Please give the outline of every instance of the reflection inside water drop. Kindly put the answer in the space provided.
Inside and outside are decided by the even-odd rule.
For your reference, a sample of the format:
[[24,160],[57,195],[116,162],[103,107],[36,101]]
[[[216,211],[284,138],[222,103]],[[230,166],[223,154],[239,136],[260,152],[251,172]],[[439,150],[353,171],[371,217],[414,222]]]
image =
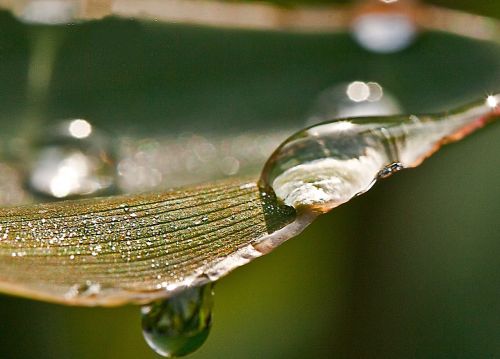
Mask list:
[[186,355],[195,351],[204,343],[208,336],[211,326],[213,302],[213,282],[203,286],[190,288],[169,299],[155,302],[141,308],[143,334],[146,341],[151,348],[160,355],[167,357],[177,357]]

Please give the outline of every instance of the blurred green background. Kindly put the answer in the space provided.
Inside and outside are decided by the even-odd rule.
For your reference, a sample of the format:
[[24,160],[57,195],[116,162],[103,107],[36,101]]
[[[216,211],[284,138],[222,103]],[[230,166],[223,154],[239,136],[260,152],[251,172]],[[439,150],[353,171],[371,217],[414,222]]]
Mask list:
[[[453,146],[447,147],[415,170],[405,171],[377,184],[372,191],[322,217],[305,231],[272,253],[236,271],[217,284],[214,325],[206,344],[191,358],[500,358],[500,155],[500,125],[496,124]],[[500,90],[500,46],[438,33],[423,33],[410,48],[397,54],[379,55],[362,50],[347,34],[319,34],[313,35],[223,30],[112,19],[79,25],[50,28],[24,26],[6,12],[0,12],[0,125],[3,140],[24,130],[35,113],[45,121],[82,116],[111,133],[140,136],[187,131],[223,132],[303,126],[307,112],[319,92],[330,86],[355,80],[377,81],[397,97],[406,112],[434,112]],[[156,358],[142,339],[138,307],[110,309],[69,308],[0,295],[0,358]],[[31,43],[43,35],[48,49],[58,41],[59,47],[49,90],[41,96],[28,97],[27,82]],[[454,2],[448,2],[500,17],[497,1]]]

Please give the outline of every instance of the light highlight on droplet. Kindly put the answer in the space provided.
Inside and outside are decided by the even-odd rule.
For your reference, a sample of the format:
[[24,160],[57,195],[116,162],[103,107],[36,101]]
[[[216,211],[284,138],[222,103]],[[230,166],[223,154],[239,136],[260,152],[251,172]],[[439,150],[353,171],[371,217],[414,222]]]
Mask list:
[[491,95],[487,97],[486,102],[487,106],[494,108],[498,106],[499,104],[499,99],[495,96]]
[[369,95],[367,99],[367,101],[371,102],[375,102],[380,101],[384,94],[383,89],[378,83],[374,82],[368,82],[367,85],[369,89]]
[[349,84],[347,88],[346,93],[349,98],[350,99],[355,102],[361,102],[367,100],[370,94],[370,90],[367,84],[363,82],[359,81],[355,81],[350,84]]
[[68,128],[70,135],[78,139],[82,139],[88,137],[92,132],[92,128],[91,124],[87,121],[82,119],[78,119],[71,121]]

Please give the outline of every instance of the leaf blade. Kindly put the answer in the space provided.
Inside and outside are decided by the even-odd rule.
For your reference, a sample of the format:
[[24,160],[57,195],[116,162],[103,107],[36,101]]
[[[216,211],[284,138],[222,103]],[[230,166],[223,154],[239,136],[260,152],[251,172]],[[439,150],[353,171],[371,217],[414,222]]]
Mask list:
[[293,222],[295,215],[264,199],[255,181],[229,180],[206,186],[200,186],[159,194],[148,194],[73,201],[0,209],[0,291],[32,298],[73,305],[96,305],[111,306],[129,303],[141,303],[168,296],[186,286],[214,280],[247,261],[263,254],[252,247],[272,232]]

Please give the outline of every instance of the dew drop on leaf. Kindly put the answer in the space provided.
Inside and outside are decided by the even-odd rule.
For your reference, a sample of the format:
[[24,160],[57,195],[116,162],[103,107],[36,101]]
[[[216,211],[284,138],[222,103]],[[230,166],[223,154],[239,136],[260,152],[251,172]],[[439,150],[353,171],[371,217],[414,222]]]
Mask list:
[[31,192],[37,195],[54,199],[60,199],[72,197],[92,196],[110,193],[115,183],[115,169],[113,152],[109,145],[109,139],[92,126],[88,121],[81,119],[74,119],[67,121],[63,121],[40,136],[35,149],[28,173],[27,183]]

